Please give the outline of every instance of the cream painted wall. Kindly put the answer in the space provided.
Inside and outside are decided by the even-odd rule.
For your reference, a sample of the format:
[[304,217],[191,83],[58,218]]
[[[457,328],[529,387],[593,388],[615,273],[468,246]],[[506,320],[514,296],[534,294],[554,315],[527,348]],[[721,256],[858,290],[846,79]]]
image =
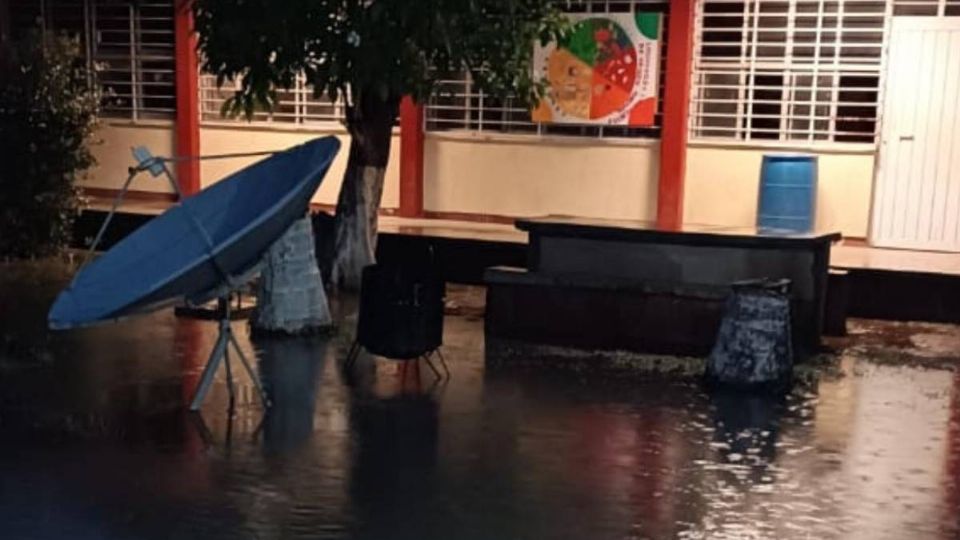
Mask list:
[[[346,165],[350,138],[344,130],[319,131],[268,129],[249,126],[215,125],[203,124],[201,128],[200,148],[203,155],[242,152],[253,152],[287,148],[313,138],[332,134],[338,136],[342,144],[342,148],[313,200],[315,203],[335,204]],[[395,208],[399,206],[399,135],[395,134],[392,140],[391,157],[387,170],[381,207]],[[210,160],[201,162],[201,173],[202,185],[206,186],[263,157]]]
[[[425,142],[425,210],[441,212],[456,212],[523,217],[556,214],[603,218],[648,219],[655,218],[659,144],[653,140],[633,141],[440,134],[428,133]],[[688,148],[684,216],[689,224],[751,225],[755,222],[761,155],[778,150],[772,149],[693,145]],[[833,150],[819,151],[818,228],[841,231],[846,236],[867,237],[875,155],[870,149],[845,152]],[[325,134],[337,134],[345,145],[313,201],[334,205],[345,168],[349,138],[341,129],[327,132],[254,128],[249,126],[207,125],[201,126],[201,151],[206,154],[282,149]],[[143,144],[159,155],[174,154],[174,130],[172,122],[131,123],[106,121],[97,136],[104,142],[93,149],[99,163],[82,186],[119,189],[132,162],[130,147]],[[383,208],[399,207],[399,135],[395,135],[384,191]],[[201,176],[205,186],[257,159],[252,158],[201,162]],[[171,192],[165,180],[141,175],[131,188],[138,191]]]
[[424,204],[427,211],[474,213],[523,217],[557,214],[587,217],[633,219],[649,219],[655,216],[659,144],[655,141],[625,141],[495,136],[491,137],[428,133],[425,142],[424,187]]
[[[135,146],[146,146],[156,155],[170,156],[174,153],[175,136],[173,122],[151,121],[146,123],[114,122],[105,119],[96,137],[103,142],[93,147],[93,153],[99,163],[81,184],[85,187],[112,189],[120,189],[128,174],[128,167],[135,164],[130,149]],[[148,175],[140,175],[135,180],[131,190],[170,193],[174,192],[165,177],[152,177]]]
[[[759,188],[759,174],[763,154],[779,151],[775,149],[690,146],[687,152],[684,218],[688,224],[753,225],[756,219],[756,211]],[[823,230],[835,230],[852,237],[867,237],[872,191],[874,156],[873,151],[839,152],[813,152],[818,155],[818,175],[817,228]]]
[[[333,134],[340,138],[343,147],[313,200],[318,203],[335,204],[346,163],[350,137],[342,130],[318,131],[268,129],[245,126],[220,126],[202,125],[201,130],[201,154],[252,152],[286,148],[316,137]],[[155,155],[170,156],[175,153],[175,133],[173,122],[152,121],[145,123],[115,122],[105,121],[97,136],[103,142],[93,148],[99,164],[81,185],[88,187],[111,189],[120,189],[127,175],[127,168],[134,164],[130,149],[134,146],[147,146]],[[201,181],[205,187],[261,157],[201,161]],[[382,203],[383,208],[399,207],[399,135],[394,135],[390,162],[388,166]],[[145,174],[136,178],[131,190],[173,193],[165,177],[153,178]]]

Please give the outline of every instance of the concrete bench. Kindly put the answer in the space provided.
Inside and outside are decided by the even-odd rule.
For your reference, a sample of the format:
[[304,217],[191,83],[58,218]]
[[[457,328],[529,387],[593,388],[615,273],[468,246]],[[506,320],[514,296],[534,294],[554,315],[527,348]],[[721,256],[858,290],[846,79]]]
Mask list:
[[648,222],[595,220],[553,217],[518,221],[516,227],[529,233],[528,270],[488,269],[487,331],[489,336],[592,349],[623,349],[641,352],[702,355],[708,353],[720,321],[723,300],[732,282],[759,278],[788,279],[792,282],[794,341],[801,355],[818,349],[822,330],[831,244],[841,237],[838,233],[768,234],[747,228],[685,226],[682,230],[663,230]]

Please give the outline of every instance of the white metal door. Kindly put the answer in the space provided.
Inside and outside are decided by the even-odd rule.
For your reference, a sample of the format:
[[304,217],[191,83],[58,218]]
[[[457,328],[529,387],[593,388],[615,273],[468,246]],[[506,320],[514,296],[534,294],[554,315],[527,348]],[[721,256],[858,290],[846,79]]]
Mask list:
[[875,186],[870,240],[875,246],[960,252],[960,20],[947,18],[896,17],[892,23],[887,66],[879,167]]

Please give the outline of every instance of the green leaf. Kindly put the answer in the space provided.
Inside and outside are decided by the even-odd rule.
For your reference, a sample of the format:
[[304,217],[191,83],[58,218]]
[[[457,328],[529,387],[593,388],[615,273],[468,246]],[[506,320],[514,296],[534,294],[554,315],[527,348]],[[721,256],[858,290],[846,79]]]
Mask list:
[[641,34],[652,40],[657,40],[659,37],[661,26],[661,15],[658,13],[652,13],[636,12],[635,17],[636,25]]
[[[206,69],[217,76],[218,83],[240,79],[240,94],[265,110],[273,106],[269,89],[289,88],[297,73],[304,72],[318,91],[335,99],[350,90],[375,92],[383,101],[392,96],[410,94],[423,101],[436,91],[438,79],[465,68],[484,70],[482,89],[494,97],[514,96],[523,103],[537,93],[531,59],[533,43],[545,43],[568,35],[570,27],[554,0],[216,0],[194,0],[193,5],[199,47]],[[244,110],[250,115],[251,105],[246,102]]]

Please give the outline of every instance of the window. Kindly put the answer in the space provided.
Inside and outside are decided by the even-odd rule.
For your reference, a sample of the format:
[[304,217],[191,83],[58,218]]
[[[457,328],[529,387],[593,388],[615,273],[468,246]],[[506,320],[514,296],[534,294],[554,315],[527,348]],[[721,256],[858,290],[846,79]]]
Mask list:
[[[278,91],[278,104],[272,112],[256,112],[252,121],[256,123],[265,124],[319,126],[343,123],[344,117],[344,104],[341,99],[333,104],[326,96],[314,97],[312,87],[306,83],[305,77],[301,76],[296,79],[293,89]],[[216,85],[216,76],[203,74],[200,79],[200,97],[201,119],[207,122],[229,122],[237,120],[221,116],[221,109],[226,99],[239,87],[231,81],[225,82],[222,88],[218,89]]]
[[960,16],[960,0],[893,0],[893,11],[895,16]]
[[106,116],[135,119],[146,118],[171,118],[174,114],[175,108],[173,0],[149,0],[131,1],[109,0],[8,0],[12,30],[16,36],[38,26],[44,31],[67,32],[80,38],[87,61],[102,66],[101,79],[105,92],[104,112]]
[[114,114],[135,119],[143,117],[171,117],[175,112],[175,68],[173,6],[172,0],[122,2],[98,0],[92,3],[92,26],[94,38],[92,45],[93,60],[105,66],[101,78],[108,93],[107,110]]
[[[433,132],[460,132],[504,133],[538,135],[562,135],[586,137],[658,137],[661,119],[662,97],[658,104],[655,128],[635,128],[624,126],[600,126],[532,123],[529,110],[519,105],[512,99],[498,99],[484,93],[474,87],[469,73],[465,71],[453,78],[441,81],[435,94],[425,107],[426,130]],[[668,38],[666,34],[669,0],[580,0],[562,3],[565,11],[573,13],[626,13],[640,11],[663,13],[660,55],[660,73],[661,88],[657,95],[661,96]]]
[[697,139],[783,141],[874,142],[877,136],[881,63],[887,5],[884,0],[703,0],[698,3],[691,111],[691,136]]

